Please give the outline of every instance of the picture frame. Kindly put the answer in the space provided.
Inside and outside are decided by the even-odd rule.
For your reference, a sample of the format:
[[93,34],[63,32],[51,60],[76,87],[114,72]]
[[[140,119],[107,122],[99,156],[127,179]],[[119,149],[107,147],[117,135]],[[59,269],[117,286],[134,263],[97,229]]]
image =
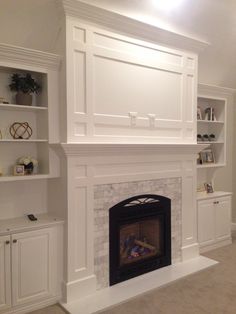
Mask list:
[[206,149],[200,152],[200,164],[204,164],[215,163],[214,153],[213,153],[212,149]]
[[202,112],[200,107],[197,107],[197,120],[202,120]]
[[206,193],[213,193],[214,191],[213,187],[211,182],[207,182],[209,183],[204,183],[204,185]]
[[25,171],[24,167],[25,169],[24,165],[15,165],[13,170],[14,176],[23,176],[24,174],[24,169]]

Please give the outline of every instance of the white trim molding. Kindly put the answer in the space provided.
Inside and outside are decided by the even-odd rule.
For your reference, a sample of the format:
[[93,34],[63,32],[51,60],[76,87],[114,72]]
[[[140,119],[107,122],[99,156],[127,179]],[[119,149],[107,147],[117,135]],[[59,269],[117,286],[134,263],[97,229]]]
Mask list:
[[[156,144],[138,143],[140,144],[130,143],[123,144],[115,143],[117,144],[111,143],[62,143],[61,146],[64,152],[68,156],[85,156],[90,155],[94,156],[99,155],[109,155],[110,153],[118,155],[123,154],[150,154],[172,154],[196,154],[208,146],[207,144],[161,144]],[[58,146],[57,144],[54,145]]]
[[57,55],[32,49],[21,47],[11,45],[0,43],[0,58],[1,62],[8,62],[13,63],[30,66],[34,66],[38,68],[57,70],[58,70],[61,62],[61,59],[59,55]]
[[164,44],[173,47],[177,47],[185,50],[199,52],[209,45],[209,43],[203,40],[189,36],[184,34],[172,32],[172,31],[164,29],[155,25],[148,24],[128,16],[122,15],[116,12],[110,11],[103,8],[99,7],[76,0],[63,0],[63,5],[65,13],[68,16],[82,19],[116,31],[147,40]]
[[234,231],[236,231],[236,223],[232,222],[231,226],[231,230]]

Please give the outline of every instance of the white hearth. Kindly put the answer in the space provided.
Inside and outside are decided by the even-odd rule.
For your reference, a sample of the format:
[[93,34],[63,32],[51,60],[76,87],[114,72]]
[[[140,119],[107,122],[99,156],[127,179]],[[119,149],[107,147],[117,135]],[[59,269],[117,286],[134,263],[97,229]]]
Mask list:
[[62,303],[62,306],[72,314],[90,314],[99,313],[100,311],[119,304],[126,301],[157,288],[159,288],[192,274],[218,264],[218,262],[202,256],[200,256],[193,259],[162,268],[157,270],[121,283],[111,287],[100,290],[82,299],[66,304]]

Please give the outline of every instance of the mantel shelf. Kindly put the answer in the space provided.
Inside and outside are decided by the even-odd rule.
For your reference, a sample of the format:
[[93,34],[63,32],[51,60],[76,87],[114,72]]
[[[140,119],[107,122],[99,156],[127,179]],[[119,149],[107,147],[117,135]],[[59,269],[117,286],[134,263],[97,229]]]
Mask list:
[[[205,144],[175,143],[167,143],[163,144],[159,143],[63,143],[59,145],[63,150],[65,154],[70,156],[77,155],[92,155],[121,154],[151,154],[155,153],[162,154],[177,154],[181,155],[188,154],[196,154],[204,149],[210,145]],[[59,146],[56,143],[55,146]]]

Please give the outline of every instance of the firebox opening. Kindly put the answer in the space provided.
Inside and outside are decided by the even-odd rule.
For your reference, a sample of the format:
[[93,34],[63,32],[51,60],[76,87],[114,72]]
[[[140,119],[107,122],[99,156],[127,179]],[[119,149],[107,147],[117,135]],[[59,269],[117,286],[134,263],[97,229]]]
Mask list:
[[111,285],[159,268],[171,264],[171,229],[170,208],[171,204],[170,199],[162,196],[152,195],[141,195],[126,200],[116,205],[110,209],[110,285]]

